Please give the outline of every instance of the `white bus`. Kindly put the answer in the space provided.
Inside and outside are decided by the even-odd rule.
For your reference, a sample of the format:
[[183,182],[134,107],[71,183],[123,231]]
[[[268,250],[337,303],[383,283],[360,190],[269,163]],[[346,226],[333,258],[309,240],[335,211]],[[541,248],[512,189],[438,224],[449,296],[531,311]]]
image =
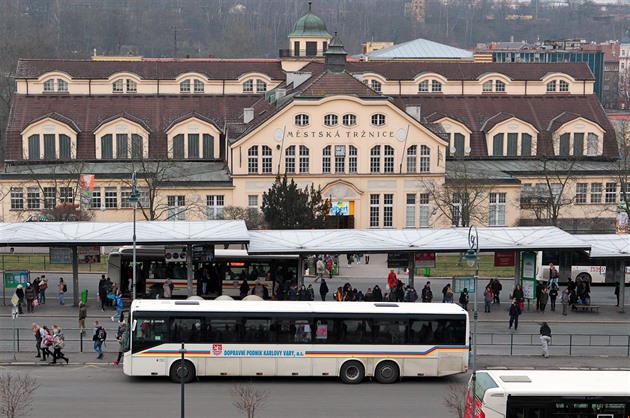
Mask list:
[[[250,287],[254,286],[255,279],[259,279],[268,289],[269,295],[272,295],[274,283],[281,283],[285,280],[297,280],[299,255],[249,255],[246,250],[234,249],[216,249],[211,260],[193,261],[193,269],[195,276],[193,283],[193,294],[204,297],[215,297],[225,294],[234,297],[239,295],[239,288],[244,276],[248,279]],[[137,297],[156,297],[152,293],[152,286],[160,290],[166,277],[171,277],[174,287],[173,296],[187,296],[187,264],[185,246],[136,246],[137,276]],[[125,290],[130,290],[130,282],[132,275],[133,246],[125,246],[111,251],[108,257],[108,275],[113,283]],[[170,253],[177,254],[179,262],[167,258]],[[199,281],[202,271],[204,279]]]
[[[475,399],[475,417],[492,418],[626,418],[630,415],[630,371],[532,370],[493,370],[478,372]],[[472,411],[471,395],[469,389],[466,401],[466,418],[470,418]]]
[[[571,271],[570,276],[573,281],[586,281],[590,283],[603,284],[607,283],[612,285],[613,281],[612,274],[609,274],[607,280],[607,266],[614,260],[596,259],[591,259],[586,252],[579,250],[562,251],[556,250],[549,250],[545,251],[539,251],[537,255],[537,279],[541,281],[549,281],[549,264],[553,263],[560,273],[559,283],[567,283],[567,277],[563,276],[561,268],[562,265],[571,265]],[[625,279],[626,283],[630,283],[630,269],[626,268],[625,273]]]
[[[456,304],[337,302],[194,300],[146,300],[133,300],[130,311],[130,346],[125,353],[123,371],[128,376],[169,376],[174,382],[190,381],[196,376],[338,376],[346,383],[360,383],[367,375],[383,383],[392,383],[403,377],[442,376],[466,372],[468,368],[469,338],[469,314]],[[181,370],[180,353],[181,343],[185,343],[185,368]]]

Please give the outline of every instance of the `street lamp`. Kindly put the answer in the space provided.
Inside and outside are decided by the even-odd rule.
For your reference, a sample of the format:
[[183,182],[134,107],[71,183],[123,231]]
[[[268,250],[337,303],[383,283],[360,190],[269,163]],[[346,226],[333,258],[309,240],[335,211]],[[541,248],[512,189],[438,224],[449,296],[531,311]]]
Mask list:
[[477,321],[478,317],[477,304],[477,287],[479,271],[479,240],[477,228],[474,226],[470,226],[468,236],[469,249],[464,257],[469,267],[475,267],[475,274],[473,282],[474,286],[473,319],[473,355],[472,370],[471,417],[475,418],[475,411],[476,403],[475,399],[476,387],[476,375],[477,369],[476,365],[477,349]]
[[133,171],[132,176],[132,192],[128,198],[129,202],[133,204],[133,238],[132,261],[132,300],[136,300],[136,210],[140,195],[137,189],[137,178],[136,171]]

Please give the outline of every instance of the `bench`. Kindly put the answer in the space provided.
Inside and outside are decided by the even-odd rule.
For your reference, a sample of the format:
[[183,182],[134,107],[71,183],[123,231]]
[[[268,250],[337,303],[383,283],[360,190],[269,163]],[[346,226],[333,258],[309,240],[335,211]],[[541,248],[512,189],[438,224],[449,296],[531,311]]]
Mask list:
[[577,304],[573,305],[573,306],[578,312],[583,311],[581,312],[588,311],[595,311],[598,315],[599,306],[597,305],[593,305],[591,304],[587,305],[581,304],[583,305]]

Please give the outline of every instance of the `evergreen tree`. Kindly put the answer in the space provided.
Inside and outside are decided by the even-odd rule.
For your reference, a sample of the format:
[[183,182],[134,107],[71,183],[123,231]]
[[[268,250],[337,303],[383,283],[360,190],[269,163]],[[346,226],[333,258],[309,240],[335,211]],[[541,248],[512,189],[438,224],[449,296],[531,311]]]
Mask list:
[[322,198],[321,188],[315,189],[313,185],[300,190],[293,179],[289,182],[286,173],[282,178],[278,176],[269,191],[263,194],[262,210],[267,224],[271,229],[314,229],[323,228],[325,224],[325,218],[331,203]]

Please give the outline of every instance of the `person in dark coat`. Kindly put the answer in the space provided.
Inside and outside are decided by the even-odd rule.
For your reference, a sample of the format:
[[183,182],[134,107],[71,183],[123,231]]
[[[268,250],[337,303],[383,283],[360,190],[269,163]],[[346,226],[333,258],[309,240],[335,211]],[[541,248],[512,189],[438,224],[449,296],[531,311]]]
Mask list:
[[247,278],[243,278],[242,282],[239,289],[241,299],[247,296],[250,291],[250,288],[248,283]]
[[321,283],[319,289],[320,296],[322,301],[325,301],[327,293],[329,293],[329,289],[324,278],[321,278]]
[[373,299],[375,302],[379,302],[383,300],[383,295],[381,290],[379,286],[377,285],[376,284],[372,292],[373,294]]
[[493,283],[492,281],[493,302],[497,304],[500,304],[500,293],[502,289],[502,285],[498,279],[494,279]]
[[513,290],[511,297],[511,299],[516,300],[520,307],[521,302],[524,302],[524,294],[520,285],[521,284],[517,284]]
[[516,331],[518,327],[518,317],[520,316],[521,312],[520,306],[516,298],[512,298],[512,303],[509,310],[509,329],[511,329],[513,324]]
[[36,298],[36,293],[34,287],[29,283],[27,283],[27,286],[25,290],[25,296],[27,308],[27,312],[29,313],[33,313],[34,311],[34,301]]
[[433,295],[430,285],[432,284],[428,280],[422,290],[421,295],[422,302],[429,303],[433,302],[432,301]]

